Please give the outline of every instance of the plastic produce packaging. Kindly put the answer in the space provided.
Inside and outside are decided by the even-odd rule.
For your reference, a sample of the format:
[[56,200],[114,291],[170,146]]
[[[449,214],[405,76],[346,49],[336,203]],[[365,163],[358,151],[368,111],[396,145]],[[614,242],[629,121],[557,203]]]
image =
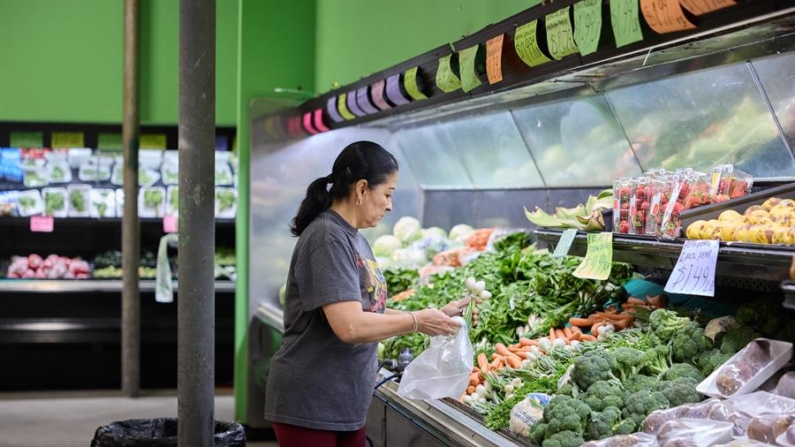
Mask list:
[[138,204],[140,217],[163,217],[165,213],[165,200],[166,190],[162,187],[151,187],[149,188],[141,188],[139,191],[139,200]]
[[776,443],[780,446],[791,447],[795,447],[795,424],[791,424],[784,433],[781,433],[776,439]]
[[751,420],[746,434],[748,438],[767,443],[775,443],[777,437],[786,432],[788,428],[795,420],[795,414],[764,414],[755,417]]
[[545,406],[549,403],[550,398],[547,394],[531,393],[513,407],[510,414],[509,430],[513,433],[525,437],[529,437],[531,427],[537,422],[543,419],[543,411]]
[[732,440],[732,433],[733,425],[728,422],[703,419],[697,419],[682,418],[670,421],[662,425],[657,433],[657,441],[662,446],[690,446],[707,447],[717,443],[726,442]]
[[628,435],[621,435],[595,441],[586,442],[582,447],[631,447],[635,446],[640,447],[657,447],[659,444],[654,436],[644,433],[636,433]]
[[724,364],[698,385],[697,391],[708,396],[719,396],[724,398],[751,392],[755,390],[791,359],[792,355],[792,343],[760,338],[751,342],[744,348],[737,353]]
[[778,382],[777,386],[775,390],[775,394],[786,398],[795,399],[795,372],[790,371],[782,375]]
[[766,447],[771,444],[766,444],[758,441],[746,439],[736,439],[724,444],[716,444],[715,447]]
[[115,191],[112,189],[106,189],[96,188],[90,190],[90,216],[94,218],[102,218],[115,217],[116,213],[115,198]]
[[50,184],[61,183],[68,183],[72,181],[72,173],[69,164],[65,161],[50,161],[46,167],[46,173],[47,179]]
[[647,416],[643,423],[642,429],[645,433],[656,434],[665,423],[681,418],[698,419],[708,419],[720,421],[726,421],[728,418],[728,411],[722,401],[716,398],[712,398],[699,403],[689,404],[667,409],[654,411]]
[[67,188],[69,200],[69,206],[68,217],[89,217],[91,210],[91,203],[90,205],[91,197],[91,187],[88,185],[69,185]]
[[457,398],[466,391],[470,373],[474,365],[474,353],[469,337],[468,329],[463,318],[459,317],[452,317],[462,325],[454,336],[436,336],[430,338],[430,346],[409,364],[404,371],[398,390],[398,394],[408,399],[436,399],[448,397]]
[[44,214],[55,217],[67,217],[69,210],[69,202],[66,188],[42,188],[42,196],[44,200]]

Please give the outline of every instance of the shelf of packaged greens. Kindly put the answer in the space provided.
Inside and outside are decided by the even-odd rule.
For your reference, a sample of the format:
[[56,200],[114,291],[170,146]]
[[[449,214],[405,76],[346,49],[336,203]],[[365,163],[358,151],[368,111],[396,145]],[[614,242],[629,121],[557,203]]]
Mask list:
[[[15,292],[35,293],[92,292],[121,292],[123,288],[123,280],[36,280],[14,279],[2,279],[0,282],[0,293]],[[235,283],[231,281],[215,281],[215,291],[221,293],[231,293],[235,291]],[[140,292],[155,292],[155,280],[141,280],[139,287]],[[175,280],[174,285],[174,290],[177,291],[178,284]]]
[[[721,242],[718,257],[717,274],[764,280],[781,281],[789,277],[789,271],[795,252],[795,246],[768,245],[728,242]],[[681,252],[684,240],[663,241],[649,236],[637,236],[613,233],[613,261],[658,268],[673,269]],[[563,231],[554,229],[538,228],[535,232],[539,240],[550,244],[550,250],[554,249]],[[587,248],[587,233],[579,231],[576,236],[569,251],[569,255],[584,256]]]

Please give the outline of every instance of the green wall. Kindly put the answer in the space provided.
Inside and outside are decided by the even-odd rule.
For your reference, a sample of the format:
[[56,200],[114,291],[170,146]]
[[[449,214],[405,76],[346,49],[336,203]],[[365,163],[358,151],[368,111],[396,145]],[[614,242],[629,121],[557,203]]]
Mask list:
[[[3,31],[3,41],[0,45],[0,121],[26,121],[120,123],[122,118],[123,56],[123,0],[0,0],[0,27]],[[146,124],[176,124],[178,120],[178,0],[141,0],[141,123]],[[217,0],[217,124],[234,126],[236,117],[236,88],[237,0]]]
[[539,1],[528,0],[333,0],[317,0],[317,16],[316,91],[321,94],[331,89],[334,83],[345,85],[445,44],[450,43],[528,8]]

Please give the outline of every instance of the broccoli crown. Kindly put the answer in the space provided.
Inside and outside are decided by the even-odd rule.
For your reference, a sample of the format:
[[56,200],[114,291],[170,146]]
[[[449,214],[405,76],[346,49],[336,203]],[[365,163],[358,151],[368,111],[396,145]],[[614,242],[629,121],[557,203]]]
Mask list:
[[617,363],[614,356],[607,352],[601,351],[591,351],[582,356],[578,357],[574,360],[574,368],[570,377],[581,390],[587,390],[594,382],[605,380],[615,379],[611,371],[616,367]]
[[581,435],[571,431],[562,431],[544,440],[541,446],[544,447],[578,447],[585,443],[584,439]]
[[694,379],[697,383],[702,381],[705,377],[701,370],[689,363],[675,363],[666,371],[662,374],[662,380],[669,381],[682,377],[688,377]]
[[647,415],[655,410],[668,408],[670,404],[665,396],[659,392],[652,392],[648,390],[641,390],[626,397],[625,406],[623,410],[623,415],[625,419],[630,419],[634,422],[636,426],[640,426]]
[[701,352],[711,348],[711,342],[704,334],[704,329],[696,322],[690,321],[674,332],[672,350],[673,361],[682,362],[690,361],[696,357]]
[[658,391],[659,381],[654,377],[643,375],[636,375],[630,377],[622,383],[626,393],[631,394],[644,390],[654,391]]
[[671,347],[666,344],[658,344],[655,346],[645,351],[643,364],[646,371],[655,375],[664,373],[671,366]]
[[720,345],[720,351],[727,354],[734,354],[743,348],[753,340],[760,337],[760,334],[756,333],[750,326],[739,326],[729,330],[724,336]]
[[724,353],[717,349],[711,349],[703,352],[696,357],[695,361],[702,373],[707,376],[731,358],[733,354]]
[[615,406],[608,406],[601,411],[593,413],[587,426],[586,434],[586,438],[590,440],[597,440],[606,438],[612,436],[614,433],[613,427],[619,424],[621,420],[621,410]]
[[587,392],[583,394],[582,399],[593,411],[598,412],[602,411],[607,407],[622,407],[624,399],[624,391],[618,381],[611,380],[609,381],[600,381],[596,382],[590,386]]
[[695,388],[699,383],[693,377],[680,377],[674,380],[662,382],[660,386],[660,391],[666,398],[669,402],[670,406],[674,407],[689,403],[697,403],[703,400],[702,395],[697,392]]
[[547,423],[546,438],[557,432],[568,430],[578,433],[583,433],[585,428],[585,422],[592,411],[584,402],[567,396],[555,396],[544,409],[544,421]]
[[767,299],[758,299],[756,301],[742,305],[737,309],[736,319],[739,324],[753,327],[760,331],[762,335],[770,337],[775,335],[785,324],[787,320],[786,314],[782,312],[781,305],[773,300]]
[[665,342],[669,341],[676,331],[678,329],[684,326],[690,319],[686,317],[679,317],[676,312],[664,309],[659,309],[652,312],[650,319],[650,326],[652,331],[661,341]]
[[534,441],[535,445],[540,445],[544,439],[546,431],[547,426],[546,422],[538,421],[532,425],[530,429],[529,438]]
[[646,358],[643,351],[628,347],[619,347],[611,351],[616,360],[616,368],[615,372],[619,375],[620,379],[624,380],[629,377],[638,373],[644,366]]

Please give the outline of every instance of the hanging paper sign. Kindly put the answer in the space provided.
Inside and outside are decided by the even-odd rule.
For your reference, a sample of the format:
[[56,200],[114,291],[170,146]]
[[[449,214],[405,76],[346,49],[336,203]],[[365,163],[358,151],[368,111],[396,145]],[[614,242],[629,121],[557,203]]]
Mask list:
[[715,282],[715,272],[719,247],[719,242],[715,240],[686,240],[678,260],[664,289],[666,292],[707,296],[714,296]]
[[617,47],[621,47],[644,39],[640,27],[638,5],[638,0],[610,0],[611,23]]
[[478,77],[475,66],[477,54],[480,46],[476,45],[459,52],[459,62],[462,88],[464,92],[469,92],[482,84]]
[[494,84],[502,81],[501,59],[503,42],[504,40],[504,34],[500,35],[488,40],[486,44],[486,50],[487,54],[486,63],[487,75],[489,84]]
[[377,107],[381,110],[386,110],[391,108],[384,98],[384,96],[386,85],[386,80],[382,80],[377,82],[371,86],[371,93],[372,99],[376,107]]
[[537,19],[517,28],[514,39],[515,50],[524,63],[531,67],[537,66],[552,61],[544,55],[538,45],[536,33],[537,29]]
[[613,252],[611,232],[601,232],[603,233],[587,234],[587,251],[585,257],[573,274],[575,277],[587,279],[606,280],[609,276],[612,266],[612,258]]
[[51,135],[51,142],[50,146],[53,148],[80,148],[84,147],[84,134],[81,132],[53,132]]
[[163,217],[163,231],[166,233],[177,233],[178,229],[178,220],[177,216],[172,215],[168,215]]
[[400,86],[400,74],[399,74],[388,77],[386,85],[386,90],[388,99],[394,104],[399,106],[400,105],[408,104],[410,101],[405,97],[401,91]]
[[568,229],[563,232],[553,253],[551,257],[562,257],[567,255],[575,238],[577,233],[577,229]]
[[43,148],[43,132],[10,132],[10,147],[31,148]]
[[327,100],[327,106],[326,108],[328,113],[332,120],[338,123],[343,122],[344,120],[337,109],[336,104],[337,99],[334,97],[332,97]]
[[546,16],[545,23],[547,35],[547,42],[550,52],[554,59],[559,60],[569,55],[577,53],[578,50],[573,38],[573,32],[569,16],[570,7],[566,7]]
[[404,73],[404,87],[409,95],[412,99],[417,100],[428,99],[421,91],[418,84],[417,77],[418,71],[418,67],[415,67],[408,70]]
[[446,93],[449,93],[460,89],[462,85],[460,80],[453,71],[451,65],[451,61],[452,53],[439,59],[438,69],[436,73],[436,84],[440,89]]
[[357,103],[360,109],[367,114],[373,114],[378,113],[379,110],[374,107],[370,102],[368,95],[368,87],[360,87],[356,92]]
[[166,134],[141,134],[139,142],[140,140],[139,147],[142,149],[156,149],[165,150],[167,146]]
[[98,148],[103,149],[114,149],[119,150],[123,149],[122,137],[121,134],[115,133],[111,134],[103,133],[98,134]]
[[737,3],[733,0],[679,0],[679,3],[690,12],[697,16],[735,5]]
[[309,133],[311,136],[319,132],[313,128],[312,123],[312,113],[310,112],[306,112],[308,113],[304,113],[302,120],[303,127],[305,131]]
[[357,117],[351,113],[347,106],[347,93],[343,93],[337,97],[337,107],[341,116],[346,120],[353,120]]
[[314,128],[320,132],[325,132],[331,130],[323,123],[323,113],[322,109],[318,109],[314,111],[313,122]]
[[584,0],[574,4],[574,39],[582,55],[587,55],[593,53],[597,50],[600,38],[602,23],[602,0]]
[[641,10],[647,24],[657,33],[662,34],[686,30],[695,28],[695,26],[685,17],[678,0],[640,0]]
[[361,117],[366,116],[366,113],[360,109],[357,100],[357,91],[351,91],[347,93],[347,106],[350,111],[357,117]]
[[54,218],[51,216],[31,216],[30,221],[30,232],[39,232],[50,233],[54,231]]

